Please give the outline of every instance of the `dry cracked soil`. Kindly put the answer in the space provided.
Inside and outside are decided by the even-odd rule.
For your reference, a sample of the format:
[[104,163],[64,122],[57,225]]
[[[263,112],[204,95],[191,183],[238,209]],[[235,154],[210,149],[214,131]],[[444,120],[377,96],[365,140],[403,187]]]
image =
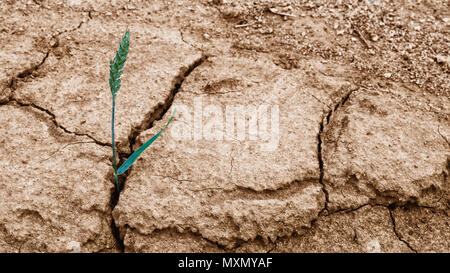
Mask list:
[[[274,0],[234,1],[228,0],[156,1],[4,0],[0,7],[0,252],[450,252],[450,77],[450,9],[448,1],[390,1],[384,0],[288,1]],[[108,84],[109,64],[126,29],[130,31],[130,49],[116,106],[116,138],[120,164],[148,139],[162,128],[176,107],[175,121],[120,179],[120,194],[115,189],[112,165],[111,118],[111,96]],[[238,118],[236,132],[225,130],[223,121]],[[270,121],[272,134],[267,135],[253,129],[262,129],[265,118]],[[226,108],[237,105],[246,110],[229,117]]]

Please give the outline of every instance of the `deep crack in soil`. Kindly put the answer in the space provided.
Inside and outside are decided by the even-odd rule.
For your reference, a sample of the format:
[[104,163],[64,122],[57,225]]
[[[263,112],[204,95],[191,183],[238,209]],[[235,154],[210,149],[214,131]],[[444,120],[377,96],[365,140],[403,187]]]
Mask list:
[[324,118],[322,118],[319,124],[318,142],[317,153],[320,173],[319,182],[321,184],[323,193],[325,194],[325,202],[324,207],[319,213],[319,217],[325,213],[329,214],[330,212],[328,208],[329,198],[329,194],[323,181],[324,173],[324,165],[322,155],[322,136],[325,126],[329,124],[332,114],[338,110],[342,106],[346,103],[350,96],[353,92],[359,90],[359,88],[349,90],[344,96],[340,98],[333,108],[331,108],[325,116],[326,118],[326,124],[324,124]]

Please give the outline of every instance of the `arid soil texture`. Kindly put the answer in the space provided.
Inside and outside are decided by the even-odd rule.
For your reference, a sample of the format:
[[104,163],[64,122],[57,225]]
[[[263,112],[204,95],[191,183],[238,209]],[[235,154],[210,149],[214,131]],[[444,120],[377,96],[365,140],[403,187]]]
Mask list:
[[[450,52],[450,9],[448,1],[389,1],[385,0],[299,1],[235,1],[225,0],[183,1],[3,0],[0,6],[0,252],[450,252],[450,246]],[[128,28],[130,32],[130,48],[116,105],[116,138],[120,164],[148,139],[162,128],[177,106],[175,121],[120,179],[120,194],[115,190],[112,163],[111,119],[111,95],[108,84],[109,62],[114,56],[122,36]],[[205,113],[212,109],[223,111],[231,105],[268,106],[268,120],[279,125],[275,146],[263,149],[274,137],[264,138],[245,126],[243,135],[208,136],[205,132],[210,116]],[[189,133],[182,140],[173,132],[184,123]]]

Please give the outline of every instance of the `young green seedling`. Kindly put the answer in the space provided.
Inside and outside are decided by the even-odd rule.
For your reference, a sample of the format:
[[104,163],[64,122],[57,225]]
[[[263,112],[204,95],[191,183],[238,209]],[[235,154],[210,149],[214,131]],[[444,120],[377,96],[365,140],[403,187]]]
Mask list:
[[123,173],[134,163],[144,150],[150,146],[161,134],[168,126],[172,120],[175,114],[175,111],[163,129],[161,130],[138,149],[117,169],[115,146],[114,127],[115,105],[115,101],[117,93],[119,90],[121,85],[121,81],[120,76],[122,75],[124,66],[128,52],[129,46],[129,31],[127,30],[122,39],[118,50],[114,59],[110,61],[110,75],[109,82],[110,88],[112,95],[112,121],[111,125],[112,137],[113,164],[115,180],[117,191],[119,191],[119,185],[118,176]]

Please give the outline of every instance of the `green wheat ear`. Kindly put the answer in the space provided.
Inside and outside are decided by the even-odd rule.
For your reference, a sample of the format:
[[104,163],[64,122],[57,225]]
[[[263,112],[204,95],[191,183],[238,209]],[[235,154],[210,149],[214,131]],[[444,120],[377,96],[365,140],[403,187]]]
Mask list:
[[148,148],[161,134],[168,126],[173,119],[175,114],[175,111],[163,129],[161,130],[132,154],[122,165],[118,170],[117,167],[115,147],[114,127],[115,105],[115,101],[117,93],[121,86],[121,81],[120,76],[122,75],[125,62],[128,54],[129,44],[129,31],[126,31],[122,39],[118,50],[114,59],[110,61],[110,74],[109,83],[112,96],[112,120],[111,124],[112,138],[113,164],[114,169],[114,173],[117,191],[120,191],[119,186],[118,176],[126,171],[133,164],[146,148]]
[[123,37],[120,44],[119,48],[114,59],[110,61],[110,76],[109,83],[111,91],[113,97],[115,97],[121,86],[121,81],[120,76],[122,75],[124,66],[128,52],[129,46],[129,31],[127,31]]

